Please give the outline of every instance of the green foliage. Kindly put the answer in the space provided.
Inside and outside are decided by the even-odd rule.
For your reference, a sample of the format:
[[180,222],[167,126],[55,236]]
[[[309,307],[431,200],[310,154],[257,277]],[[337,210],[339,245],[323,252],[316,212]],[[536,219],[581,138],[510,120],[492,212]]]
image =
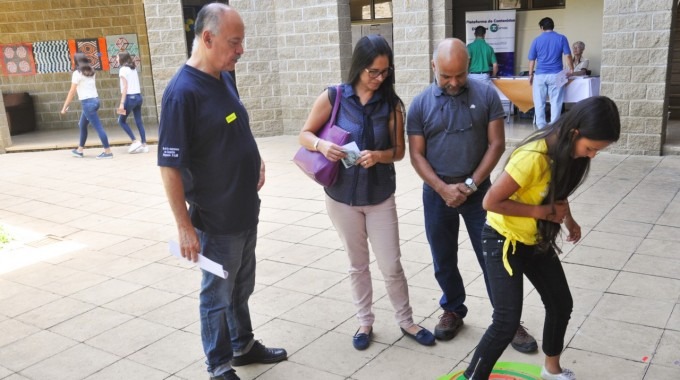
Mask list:
[[0,248],[5,244],[12,240],[9,234],[4,230],[3,226],[0,226]]

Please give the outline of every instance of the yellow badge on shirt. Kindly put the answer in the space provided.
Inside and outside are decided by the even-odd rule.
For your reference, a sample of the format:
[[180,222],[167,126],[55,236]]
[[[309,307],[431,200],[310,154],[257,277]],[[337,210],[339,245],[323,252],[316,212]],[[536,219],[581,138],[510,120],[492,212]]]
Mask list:
[[233,121],[237,119],[235,112],[233,112],[226,117],[226,121],[228,124],[233,122]]

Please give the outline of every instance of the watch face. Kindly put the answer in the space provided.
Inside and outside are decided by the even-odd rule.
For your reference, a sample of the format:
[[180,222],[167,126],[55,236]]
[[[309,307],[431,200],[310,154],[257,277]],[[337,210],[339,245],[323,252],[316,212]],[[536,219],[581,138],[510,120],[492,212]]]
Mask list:
[[473,184],[473,180],[470,178],[469,178],[465,180],[465,184],[467,185],[471,185]]

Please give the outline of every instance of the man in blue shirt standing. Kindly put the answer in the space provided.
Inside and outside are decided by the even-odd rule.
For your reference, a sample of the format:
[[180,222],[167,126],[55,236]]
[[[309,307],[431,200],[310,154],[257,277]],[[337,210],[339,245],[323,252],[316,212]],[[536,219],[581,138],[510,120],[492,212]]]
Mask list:
[[240,380],[233,368],[254,363],[274,363],[287,359],[287,352],[280,348],[268,348],[254,338],[248,303],[255,286],[255,252],[260,201],[258,193],[265,181],[265,168],[249,124],[248,114],[239,97],[234,80],[228,72],[232,71],[243,53],[244,27],[243,21],[235,9],[221,3],[211,3],[201,9],[195,22],[195,36],[191,56],[167,85],[163,98],[159,129],[158,160],[165,189],[177,226],[182,257],[197,262],[199,254],[219,263],[228,274],[225,279],[204,270],[199,298],[202,343],[211,380]]
[[533,99],[535,108],[536,124],[539,129],[547,125],[545,114],[546,97],[549,96],[551,105],[551,125],[559,118],[563,104],[565,78],[560,78],[563,67],[562,55],[566,55],[569,68],[568,76],[573,73],[573,61],[569,44],[566,37],[554,31],[554,23],[551,18],[545,17],[539,23],[542,33],[532,41],[528,56],[529,61],[530,83],[533,87]]

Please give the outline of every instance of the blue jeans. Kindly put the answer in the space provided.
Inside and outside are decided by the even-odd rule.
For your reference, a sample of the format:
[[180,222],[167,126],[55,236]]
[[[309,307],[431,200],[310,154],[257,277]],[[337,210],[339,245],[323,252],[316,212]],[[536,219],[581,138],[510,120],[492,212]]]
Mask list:
[[108,139],[97,112],[100,107],[100,102],[98,98],[90,98],[81,100],[82,111],[79,122],[80,137],[79,142],[79,147],[84,147],[88,136],[87,126],[91,123],[97,132],[104,148],[107,149],[110,147]]
[[478,186],[478,190],[469,197],[466,202],[456,208],[447,206],[441,196],[428,185],[424,183],[423,190],[423,200],[425,220],[425,228],[433,259],[435,275],[443,294],[440,300],[441,307],[445,310],[454,312],[462,318],[466,316],[468,310],[464,304],[466,296],[464,284],[458,268],[458,238],[460,223],[459,216],[462,216],[478,261],[483,272],[488,292],[488,285],[483,256],[481,241],[481,233],[486,217],[486,212],[482,206],[482,201],[490,186],[490,182],[488,179]]
[[203,346],[207,359],[208,371],[216,377],[231,368],[230,362],[234,355],[240,355],[249,351],[254,342],[248,303],[249,297],[254,292],[256,259],[255,254],[257,228],[241,232],[223,235],[210,234],[197,230],[201,245],[201,251],[204,256],[222,265],[228,273],[227,280],[202,270],[203,275],[199,300],[200,304],[201,334]]
[[494,302],[494,309],[491,324],[483,336],[465,373],[466,379],[488,379],[494,365],[514,336],[520,323],[523,299],[523,274],[527,277],[540,295],[546,310],[543,334],[542,349],[547,356],[556,356],[562,352],[564,345],[564,337],[573,306],[573,302],[562,266],[554,251],[543,253],[537,252],[535,246],[528,246],[518,242],[515,253],[508,252],[508,260],[513,270],[511,277],[504,267],[502,260],[505,238],[486,224],[482,233],[482,242],[488,275]]
[[142,116],[141,107],[143,103],[143,98],[141,94],[128,94],[124,103],[126,114],[118,116],[118,122],[122,128],[131,139],[133,142],[136,138],[127,122],[127,117],[133,112],[135,122],[139,131],[142,144],[146,144],[146,139]]
[[563,104],[565,88],[564,86],[558,87],[556,85],[556,79],[558,74],[536,74],[533,83],[533,96],[536,120],[536,124],[539,129],[544,127],[547,123],[546,121],[545,108],[547,97],[548,95],[550,99],[551,123],[552,125],[560,116]]

